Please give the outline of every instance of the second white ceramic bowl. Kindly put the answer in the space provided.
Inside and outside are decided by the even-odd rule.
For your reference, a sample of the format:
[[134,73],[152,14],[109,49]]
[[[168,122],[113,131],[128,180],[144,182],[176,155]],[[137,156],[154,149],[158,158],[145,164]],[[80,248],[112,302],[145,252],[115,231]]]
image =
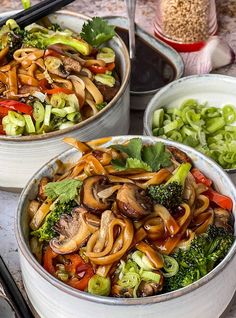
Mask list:
[[[166,106],[168,106],[168,108],[180,106],[186,99],[196,99],[198,102],[203,103],[207,102],[209,106],[222,107],[227,104],[230,104],[236,106],[236,78],[228,76],[213,74],[209,74],[205,75],[197,75],[181,78],[171,83],[160,90],[152,99],[147,106],[144,116],[144,134],[152,136],[152,120],[154,111],[159,108]],[[229,169],[225,171],[230,172],[230,176],[236,185],[236,169]]]
[[[122,40],[116,35],[108,44],[115,50],[121,79],[121,86],[119,91],[110,103],[101,111],[96,115],[70,128],[59,131],[52,132],[44,135],[34,136],[25,136],[16,138],[7,136],[0,136],[0,188],[6,188],[13,190],[23,188],[30,177],[46,162],[56,155],[67,149],[69,146],[62,142],[63,137],[68,136],[77,138],[81,140],[88,140],[105,136],[124,134],[128,133],[129,127],[130,100],[129,93],[130,63],[128,52],[126,47]],[[60,11],[50,16],[51,21],[57,23],[63,27],[71,29],[80,33],[83,23],[90,18],[80,14],[67,11]],[[0,18],[6,15],[10,15],[14,12],[9,12],[6,14],[0,14]]]
[[[28,222],[28,207],[30,200],[34,199],[37,194],[39,180],[44,176],[53,176],[56,166],[56,160],[58,159],[64,162],[70,161],[75,162],[81,157],[81,153],[74,149],[71,149],[53,159],[34,175],[23,191],[20,198],[17,212],[16,225],[16,233],[20,256],[21,267],[24,283],[29,299],[41,318],[104,318],[108,317],[117,318],[152,318],[156,317],[173,318],[217,318],[221,315],[233,296],[236,289],[236,241],[234,244],[225,259],[212,271],[204,277],[196,282],[184,288],[170,293],[144,298],[130,299],[95,296],[88,293],[76,290],[64,284],[45,271],[43,267],[36,261],[30,250],[28,240],[29,231]],[[201,171],[212,179],[218,191],[231,197],[234,203],[233,212],[236,217],[236,190],[228,176],[217,164],[202,154],[189,147],[169,141],[165,140],[165,144],[178,147],[189,155],[192,159],[194,163]],[[116,143],[122,143],[129,139],[138,136],[120,136],[118,137],[113,137],[109,143],[102,146],[104,147]],[[144,143],[152,143],[161,140],[154,137],[141,137]]]

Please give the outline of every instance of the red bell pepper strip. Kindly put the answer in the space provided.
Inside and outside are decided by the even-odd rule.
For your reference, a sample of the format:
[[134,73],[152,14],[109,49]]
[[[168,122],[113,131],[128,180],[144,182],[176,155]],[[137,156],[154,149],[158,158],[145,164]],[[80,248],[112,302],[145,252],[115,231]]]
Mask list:
[[48,49],[47,49],[44,54],[45,57],[50,56],[58,57],[62,55],[60,53],[55,51],[56,50]]
[[233,202],[231,198],[227,196],[221,194],[211,188],[210,188],[203,194],[206,195],[209,199],[209,200],[213,202],[220,207],[229,211],[232,211],[233,206]]
[[115,63],[113,62],[114,63],[110,63],[105,66],[93,65],[92,65],[88,67],[91,72],[95,74],[105,74],[107,70],[108,71],[112,71],[115,67]]
[[45,79],[43,79],[39,81],[39,86],[41,90],[45,93],[49,94],[50,95],[60,93],[71,94],[75,93],[71,90],[66,88],[60,87],[51,88],[47,80]]
[[5,117],[8,113],[9,109],[3,106],[0,106],[0,118],[1,118]]
[[[65,283],[69,285],[74,288],[81,290],[85,290],[87,288],[89,280],[94,274],[92,267],[90,264],[86,264],[81,257],[77,254],[67,254],[69,255],[64,255],[62,256],[68,260],[68,264],[65,264],[65,270],[71,277]],[[46,270],[51,274],[56,277],[57,277],[56,272],[56,258],[59,254],[55,253],[51,248],[49,245],[44,255],[43,260],[43,265]]]
[[[13,100],[3,100],[1,101],[0,102],[0,107],[4,107],[10,110],[18,111],[25,114],[31,115],[33,110],[32,106]],[[4,110],[3,110],[1,111],[6,111]]]
[[2,125],[0,123],[0,135],[5,135],[6,134],[4,130]]
[[196,168],[192,168],[194,169],[191,169],[191,172],[197,183],[202,183],[208,187],[210,187],[212,184],[212,180],[208,179],[201,171]]

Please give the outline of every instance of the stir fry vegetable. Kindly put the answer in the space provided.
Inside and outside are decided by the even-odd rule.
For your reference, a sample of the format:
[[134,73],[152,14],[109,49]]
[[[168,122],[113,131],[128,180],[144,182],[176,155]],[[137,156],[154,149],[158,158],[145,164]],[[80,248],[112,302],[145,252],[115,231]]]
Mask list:
[[233,125],[236,121],[236,108],[232,105],[226,105],[221,108],[207,106],[207,103],[203,104],[198,103],[196,100],[191,99],[185,101],[179,108],[165,108],[159,109],[154,112],[152,125],[153,131],[153,135],[171,139],[193,147],[211,157],[223,167],[227,169],[236,168],[236,129]]
[[30,246],[34,255],[47,271],[62,282],[72,287],[95,295],[119,297],[146,297],[179,289],[192,283],[207,274],[226,256],[234,241],[232,211],[233,203],[231,198],[215,191],[213,182],[199,170],[193,166],[189,157],[179,149],[166,146],[159,142],[145,146],[140,138],[133,138],[123,144],[114,144],[105,149],[102,145],[107,139],[84,143],[67,137],[65,141],[83,153],[82,157],[71,166],[60,165],[60,171],[50,178],[44,177],[40,180],[38,195],[29,205]]
[[[63,30],[57,25],[52,24],[48,20],[47,27],[34,23],[21,30],[14,20],[8,20],[0,31],[0,115],[1,125],[0,134],[11,136],[32,135],[42,134],[71,127],[90,117],[95,115],[104,108],[113,99],[120,87],[120,81],[116,69],[116,55],[114,49],[103,45],[115,35],[114,27],[108,25],[106,21],[99,18],[94,18],[84,24],[81,34],[76,34],[67,29]],[[24,1],[25,6],[29,4]]]

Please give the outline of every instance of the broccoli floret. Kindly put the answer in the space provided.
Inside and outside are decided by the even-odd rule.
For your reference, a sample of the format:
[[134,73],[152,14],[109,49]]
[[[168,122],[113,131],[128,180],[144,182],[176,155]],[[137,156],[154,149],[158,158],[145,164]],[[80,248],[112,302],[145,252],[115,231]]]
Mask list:
[[33,236],[37,236],[41,242],[44,241],[50,241],[54,236],[55,238],[56,233],[54,229],[54,225],[58,222],[62,214],[71,214],[72,211],[76,204],[74,200],[72,200],[67,203],[59,203],[55,204],[55,208],[48,214],[43,224],[38,230],[31,232],[32,237]]
[[182,163],[178,168],[175,174],[163,185],[164,184],[158,185],[153,185],[148,188],[148,193],[149,195],[155,202],[164,206],[168,209],[173,209],[181,204],[182,200],[182,196],[185,182],[185,180],[191,168],[191,164],[189,163]]
[[166,292],[173,291],[183,287],[187,286],[197,280],[204,276],[212,270],[227,254],[235,239],[233,235],[222,228],[211,225],[206,232],[196,237],[192,242],[190,246],[187,250],[180,249],[172,255],[179,264],[179,270],[174,276],[165,279],[164,288]]
[[38,31],[36,32],[26,32],[24,38],[23,42],[25,46],[30,47],[35,47],[41,49],[46,49],[48,46],[60,43],[61,44],[67,45],[73,48],[77,51],[83,55],[89,55],[91,51],[91,48],[89,44],[83,40],[74,38],[68,34],[64,33],[66,32],[61,32],[57,31],[52,33],[51,32],[47,33]]

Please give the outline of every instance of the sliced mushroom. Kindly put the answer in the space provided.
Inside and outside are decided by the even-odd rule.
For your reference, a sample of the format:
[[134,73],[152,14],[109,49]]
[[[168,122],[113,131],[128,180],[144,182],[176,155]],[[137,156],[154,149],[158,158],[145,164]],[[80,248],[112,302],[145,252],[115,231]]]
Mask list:
[[167,148],[178,162],[181,163],[183,163],[188,162],[192,164],[192,160],[191,159],[186,153],[175,147],[169,146]]
[[125,288],[120,286],[116,284],[112,284],[112,288],[111,293],[113,297],[124,298],[132,298],[133,296],[133,288]]
[[152,204],[151,199],[147,196],[145,191],[141,188],[134,184],[124,184],[118,191],[116,199],[117,205],[122,214],[133,219],[139,219],[150,214],[152,211]]
[[214,208],[214,217],[215,215],[214,224],[218,227],[222,227],[231,232],[233,232],[233,220],[234,222],[233,217],[234,219],[233,214],[226,210],[221,208]]
[[80,199],[82,204],[93,213],[97,214],[101,214],[101,213],[106,210],[110,208],[111,202],[110,202],[105,199],[100,199],[98,195],[98,191],[99,192],[105,188],[109,183],[109,181],[107,177],[100,175],[95,175],[97,176],[92,176],[85,179],[83,183],[83,185],[80,192]]
[[160,281],[159,283],[153,282],[149,281],[151,282],[142,281],[139,286],[137,292],[137,296],[140,297],[154,296],[155,295],[160,291],[162,290],[163,286],[163,277],[159,272],[156,273],[160,274]]
[[45,57],[44,61],[47,71],[51,73],[52,74],[57,75],[63,78],[66,78],[69,74],[69,73],[65,68],[63,63],[62,60],[56,57],[48,56],[49,57]]
[[80,62],[70,57],[66,56],[62,56],[61,58],[64,66],[65,71],[71,73],[69,72],[74,72],[79,73],[81,70],[81,66]]
[[50,241],[50,245],[53,251],[59,254],[66,254],[71,253],[77,250],[87,239],[91,233],[95,232],[98,228],[96,225],[92,226],[91,223],[88,225],[86,219],[87,210],[81,207],[79,207],[73,211],[71,216],[69,215],[64,215],[56,225],[55,228],[56,232],[59,233],[59,237],[55,238]]
[[39,199],[44,200],[48,197],[46,195],[45,193],[45,189],[46,185],[50,182],[50,179],[47,177],[42,177],[42,178],[39,183],[38,190],[38,195]]

